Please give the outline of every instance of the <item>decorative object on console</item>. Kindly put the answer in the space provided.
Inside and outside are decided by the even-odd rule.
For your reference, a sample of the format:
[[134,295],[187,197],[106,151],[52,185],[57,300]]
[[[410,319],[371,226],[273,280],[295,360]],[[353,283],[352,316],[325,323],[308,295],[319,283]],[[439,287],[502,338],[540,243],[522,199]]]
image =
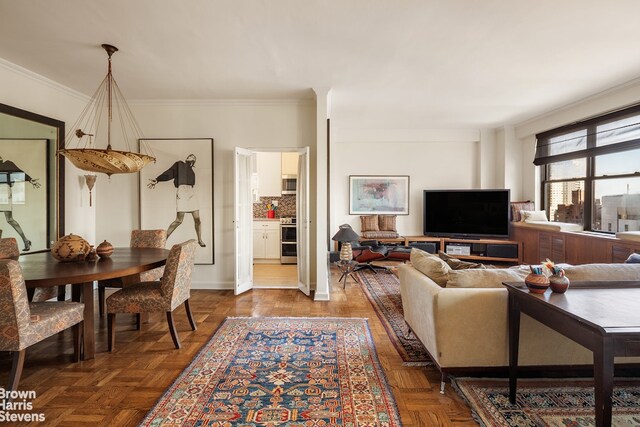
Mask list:
[[349,214],[354,215],[371,213],[409,215],[409,176],[369,176],[353,175],[349,177],[349,183],[350,205]]
[[99,244],[96,250],[97,255],[101,258],[109,258],[112,254],[114,250],[114,248],[112,244],[106,240],[105,240],[100,244]]
[[344,224],[339,226],[339,231],[331,239],[341,243],[340,260],[345,261],[350,261],[353,259],[352,246],[351,242],[358,241],[359,237],[357,233],[348,224]]
[[90,248],[89,252],[86,257],[86,261],[89,262],[93,262],[97,261],[99,257],[98,258],[97,250],[93,247],[95,246],[91,245]]
[[538,266],[530,266],[531,273],[526,276],[524,280],[525,283],[531,293],[543,294],[549,286],[549,279],[543,274],[542,267]]
[[534,202],[530,201],[518,201],[510,203],[511,209],[511,222],[520,222],[523,220],[521,214],[521,210],[531,211],[535,211],[535,206]]
[[550,287],[552,291],[558,293],[562,293],[566,292],[569,286],[570,282],[563,269],[552,262],[548,259],[542,264],[549,272],[550,274],[548,278],[550,283]]
[[54,243],[51,249],[51,255],[60,262],[79,262],[84,261],[92,246],[87,241],[80,236],[71,234],[62,237]]
[[363,216],[360,216],[361,222],[361,233],[364,238],[369,239],[395,239],[399,237],[399,235],[396,229],[395,222],[396,215],[367,215]]
[[[64,149],[57,152],[65,157],[78,168],[86,171],[104,173],[108,175],[120,173],[130,173],[137,172],[150,162],[156,161],[147,145],[140,147],[145,149],[146,153],[131,152],[131,143],[142,137],[142,133],[112,74],[111,57],[118,49],[111,45],[103,44],[102,48],[108,53],[108,73],[85,108],[67,135]],[[112,126],[115,112],[116,125],[114,129],[121,129],[121,138],[126,144],[126,151],[112,149]],[[106,148],[98,148],[93,145],[93,138],[101,138],[105,135],[99,125],[104,117],[106,121]],[[74,148],[70,148],[74,136],[78,138]]]
[[90,199],[89,201],[89,205],[91,208],[92,204],[92,191],[94,187],[97,177],[95,174],[86,174],[84,176],[86,184],[89,190]]

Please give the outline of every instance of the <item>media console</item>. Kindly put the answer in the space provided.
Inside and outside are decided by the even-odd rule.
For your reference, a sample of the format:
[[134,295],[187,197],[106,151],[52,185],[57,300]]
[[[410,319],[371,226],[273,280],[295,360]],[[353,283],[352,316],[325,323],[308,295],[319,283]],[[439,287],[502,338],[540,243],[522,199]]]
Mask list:
[[472,239],[422,236],[404,236],[404,242],[405,246],[411,246],[411,243],[421,243],[428,242],[433,243],[436,247],[434,252],[440,250],[456,258],[463,260],[474,260],[482,262],[499,262],[521,264],[522,258],[522,246],[520,242],[500,239]]

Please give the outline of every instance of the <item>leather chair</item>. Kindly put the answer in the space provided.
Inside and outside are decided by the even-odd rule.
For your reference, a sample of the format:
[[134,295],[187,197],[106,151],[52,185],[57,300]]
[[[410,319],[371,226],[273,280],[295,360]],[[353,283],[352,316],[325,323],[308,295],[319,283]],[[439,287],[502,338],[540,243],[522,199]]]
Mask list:
[[174,245],[169,253],[161,281],[142,282],[133,286],[125,287],[106,298],[106,307],[108,315],[108,334],[109,340],[108,345],[109,351],[113,351],[115,340],[115,319],[116,313],[133,313],[137,314],[163,311],[166,312],[169,329],[176,349],[181,347],[173,319],[173,311],[184,302],[186,311],[192,330],[197,330],[189,305],[191,278],[194,267],[194,261],[197,242],[193,239],[186,242]]
[[75,302],[35,302],[29,303],[21,266],[16,260],[0,260],[0,302],[2,314],[0,318],[0,351],[8,351],[13,353],[13,363],[7,389],[16,391],[23,369],[26,348],[70,327],[73,327],[74,339],[74,361],[78,361],[80,354],[80,341],[82,333],[84,304]]
[[[102,281],[98,281],[99,312],[101,319],[104,315],[105,297],[106,287],[113,288],[122,288],[142,282],[147,282],[160,280],[163,275],[164,267],[160,267],[155,269],[147,271],[121,278],[116,278]],[[167,239],[166,230],[133,230],[131,233],[130,246],[136,248],[165,248]],[[139,317],[138,319],[138,329],[139,327]]]
[[353,249],[354,255],[354,259],[360,264],[354,268],[354,271],[362,270],[366,268],[377,274],[377,269],[387,271],[387,267],[373,264],[372,262],[386,259],[389,252],[389,247],[382,245],[378,245],[378,241],[362,241],[358,247]]

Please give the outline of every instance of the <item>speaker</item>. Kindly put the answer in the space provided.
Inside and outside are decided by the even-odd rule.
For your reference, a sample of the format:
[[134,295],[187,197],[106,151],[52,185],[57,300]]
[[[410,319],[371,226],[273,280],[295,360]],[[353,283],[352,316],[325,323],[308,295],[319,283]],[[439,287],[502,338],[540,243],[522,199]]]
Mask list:
[[486,257],[507,258],[518,258],[518,245],[514,244],[487,244]]
[[483,254],[485,253],[487,249],[487,245],[483,243],[472,243],[472,247],[471,252],[475,254]]
[[409,243],[409,247],[416,248],[432,254],[434,254],[437,252],[437,248],[436,243],[432,242],[411,242],[413,243]]

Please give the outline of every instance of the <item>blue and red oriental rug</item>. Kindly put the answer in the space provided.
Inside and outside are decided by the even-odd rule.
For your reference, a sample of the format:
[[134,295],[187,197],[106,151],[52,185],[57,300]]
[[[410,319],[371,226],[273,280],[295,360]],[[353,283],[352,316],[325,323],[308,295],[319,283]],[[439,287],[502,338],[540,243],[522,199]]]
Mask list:
[[220,426],[305,427],[346,426],[352,427],[367,426],[395,427],[401,425],[395,403],[378,360],[368,327],[365,319],[313,318],[228,318],[195,358],[159,400],[143,421],[142,426],[178,425],[183,426]]

